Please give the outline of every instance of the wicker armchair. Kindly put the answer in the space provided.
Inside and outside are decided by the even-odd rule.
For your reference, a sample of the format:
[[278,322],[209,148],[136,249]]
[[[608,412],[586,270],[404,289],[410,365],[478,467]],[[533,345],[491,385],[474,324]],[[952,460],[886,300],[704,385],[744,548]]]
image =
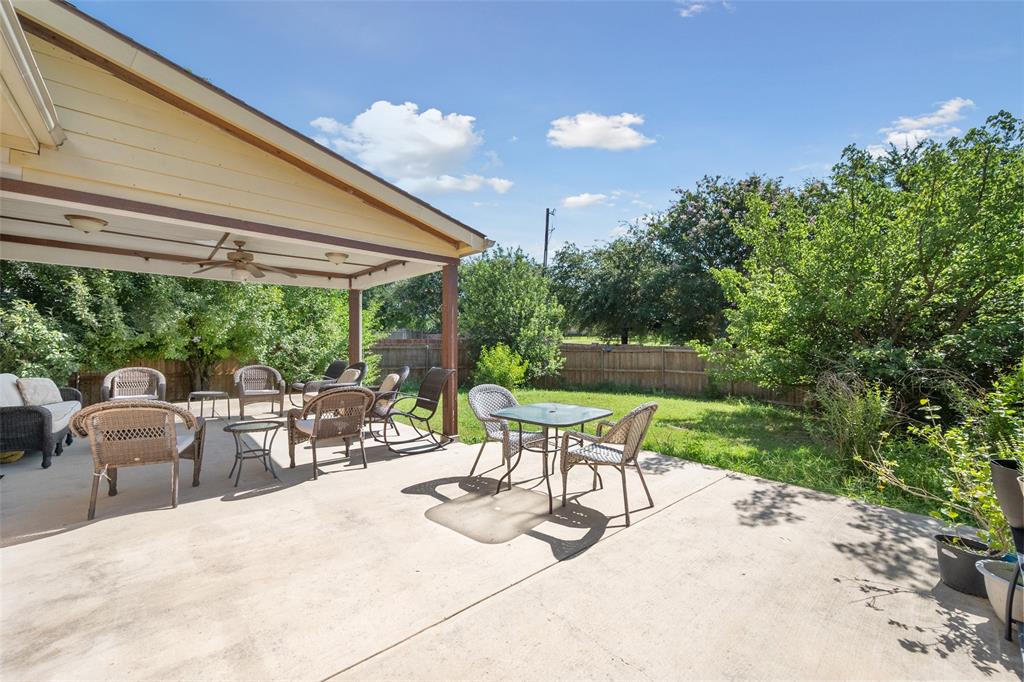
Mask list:
[[[179,459],[193,460],[193,486],[198,486],[202,461],[206,422],[188,411],[165,402],[149,400],[132,401],[122,400],[95,404],[80,411],[72,420],[71,427],[74,433],[89,440],[94,464],[88,519],[94,519],[100,478],[108,478],[108,496],[117,495],[117,473],[119,468],[164,463],[171,463],[171,506],[177,507]],[[176,418],[182,421],[189,433],[179,434],[176,428]]]
[[163,374],[155,369],[143,367],[130,367],[118,369],[107,374],[101,387],[101,401],[114,400],[158,400],[162,401],[166,399],[166,380]]
[[543,432],[521,432],[517,429],[510,429],[507,420],[492,417],[493,412],[520,404],[509,390],[499,385],[491,384],[483,384],[474,387],[468,393],[468,403],[474,414],[485,428],[485,438],[468,476],[472,477],[488,442],[498,442],[502,444],[502,455],[509,477],[509,489],[511,489],[511,459],[522,449],[523,445],[543,439]]
[[272,410],[275,400],[280,404],[279,414],[284,412],[285,383],[277,369],[261,365],[251,365],[237,369],[234,374],[234,382],[239,405],[240,420],[245,418],[245,405],[254,403],[269,402]]
[[[442,394],[445,386],[454,374],[454,370],[434,367],[426,373],[416,396],[401,396],[391,405],[384,419],[393,423],[393,419],[398,416],[406,418],[416,433],[414,437],[400,441],[388,440],[387,429],[383,433],[383,440],[389,449],[399,454],[417,454],[438,449],[447,445],[452,440],[444,436],[438,437],[430,423],[440,404]],[[429,439],[430,443],[423,446],[398,451],[392,446],[415,442],[424,439]],[[398,409],[398,405],[407,400],[414,400],[412,407],[404,410]]]
[[[650,505],[654,504],[637,459],[639,452],[658,406],[653,402],[640,405],[615,423],[603,421],[598,424],[596,436],[574,431],[565,432],[561,445],[562,495],[562,507],[566,504],[567,473],[576,464],[585,464],[594,470],[594,487],[596,488],[597,468],[601,466],[612,466],[620,471],[622,482],[626,526],[630,526],[630,515],[626,485],[626,467],[632,465],[636,468]],[[569,444],[572,439],[580,440],[578,444]]]
[[367,422],[370,427],[370,435],[379,442],[382,434],[373,434],[372,423],[381,423],[385,431],[390,425],[397,434],[398,429],[388,414],[394,402],[398,400],[401,395],[401,390],[411,370],[408,366],[403,366],[397,372],[388,374],[376,389],[372,389],[374,393],[374,401],[367,415]]
[[82,395],[78,390],[68,387],[58,388],[63,402],[46,405],[29,406],[24,404],[17,385],[17,377],[12,374],[0,374],[0,452],[19,450],[28,452],[40,451],[42,456],[42,468],[49,468],[52,457],[61,455],[65,444],[71,445],[70,423],[72,416],[81,409]]
[[374,399],[373,391],[360,387],[338,387],[325,390],[312,398],[300,409],[290,409],[287,421],[290,467],[295,468],[295,446],[307,441],[311,443],[314,481],[318,478],[317,443],[321,440],[340,438],[344,440],[346,457],[350,457],[351,440],[358,438],[363,460],[363,468],[367,467],[364,439],[362,433],[367,411]]

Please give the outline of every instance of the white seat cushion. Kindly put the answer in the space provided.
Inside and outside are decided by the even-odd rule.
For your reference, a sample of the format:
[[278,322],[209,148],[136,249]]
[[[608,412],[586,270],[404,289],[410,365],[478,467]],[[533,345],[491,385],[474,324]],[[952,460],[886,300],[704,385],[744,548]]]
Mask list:
[[77,401],[63,401],[61,402],[41,406],[51,413],[51,432],[56,433],[64,429],[68,424],[75,413],[81,409],[81,404]]
[[244,393],[247,396],[276,395],[277,395],[281,392],[277,389],[256,389],[252,390],[245,390]]
[[310,419],[300,419],[293,422],[296,429],[308,435],[312,434],[313,428],[314,420]]
[[195,439],[195,433],[186,429],[184,432],[180,431],[178,432],[176,442],[177,451],[179,454],[187,448],[192,445]]
[[147,400],[157,400],[158,398],[157,394],[139,394],[137,395],[119,395],[111,397],[110,400],[115,401]]
[[17,384],[18,377],[14,374],[4,373],[0,375],[0,407],[19,407],[25,405],[22,396]]

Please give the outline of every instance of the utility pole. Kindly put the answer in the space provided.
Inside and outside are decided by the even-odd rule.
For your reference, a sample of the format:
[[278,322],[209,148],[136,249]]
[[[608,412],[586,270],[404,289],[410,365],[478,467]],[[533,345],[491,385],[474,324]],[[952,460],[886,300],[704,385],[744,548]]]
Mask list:
[[550,219],[555,213],[555,209],[547,208],[545,210],[545,227],[544,244],[543,259],[542,272],[546,272],[548,261],[549,238],[552,230],[550,223]]

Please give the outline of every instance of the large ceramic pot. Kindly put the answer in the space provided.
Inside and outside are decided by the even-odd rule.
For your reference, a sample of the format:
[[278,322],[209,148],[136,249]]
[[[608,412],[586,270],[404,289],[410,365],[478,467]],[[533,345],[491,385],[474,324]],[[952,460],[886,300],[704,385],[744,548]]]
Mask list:
[[975,566],[979,561],[996,558],[988,546],[980,541],[942,534],[934,535],[941,581],[947,586],[957,591],[975,596],[986,597],[985,583],[982,575]]
[[[1005,614],[1010,583],[1015,574],[1016,568],[1015,564],[1000,560],[983,560],[977,562],[976,569],[983,578],[988,598],[993,609],[1000,620],[1005,623]],[[1024,590],[1018,580],[1015,590],[1012,611],[1012,618],[1017,621],[1024,620]]]
[[1016,459],[993,459],[989,462],[995,494],[1005,517],[1012,530],[1015,548],[1018,553],[1024,553],[1024,497],[1019,480],[1021,476],[1020,465]]

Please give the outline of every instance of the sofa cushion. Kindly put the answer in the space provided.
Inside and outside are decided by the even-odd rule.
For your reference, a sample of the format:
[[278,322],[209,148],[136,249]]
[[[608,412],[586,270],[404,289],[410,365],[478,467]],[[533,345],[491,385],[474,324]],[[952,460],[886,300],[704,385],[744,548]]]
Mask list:
[[75,413],[81,409],[81,404],[77,401],[62,401],[53,404],[43,405],[42,407],[51,413],[51,433],[57,433],[66,427]]
[[61,402],[62,398],[58,387],[50,378],[18,378],[17,383],[25,405],[32,406],[44,406],[49,404]]
[[17,384],[17,376],[13,374],[5,373],[0,374],[0,407],[19,407],[25,405]]

